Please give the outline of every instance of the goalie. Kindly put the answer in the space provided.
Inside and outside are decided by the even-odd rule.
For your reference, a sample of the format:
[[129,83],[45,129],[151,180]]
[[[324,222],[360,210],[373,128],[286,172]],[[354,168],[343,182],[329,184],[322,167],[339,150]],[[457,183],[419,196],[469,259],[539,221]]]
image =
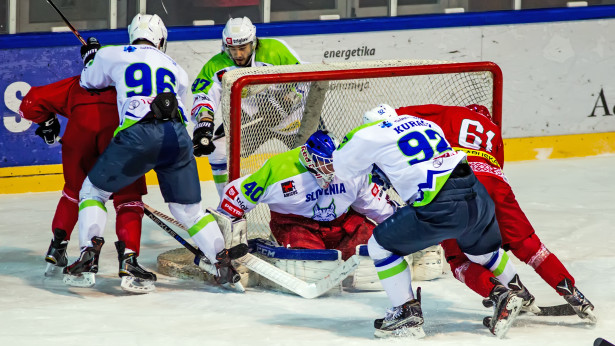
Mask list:
[[344,260],[355,254],[357,245],[366,244],[375,225],[370,219],[380,222],[392,215],[396,207],[376,184],[372,183],[369,174],[348,180],[340,180],[331,172],[332,154],[337,145],[334,139],[325,132],[319,130],[310,136],[305,145],[271,157],[258,171],[230,182],[225,188],[218,210],[233,217],[237,218],[256,207],[257,203],[266,203],[269,207],[271,214],[270,228],[275,239],[284,247],[306,249],[336,249],[340,251]]

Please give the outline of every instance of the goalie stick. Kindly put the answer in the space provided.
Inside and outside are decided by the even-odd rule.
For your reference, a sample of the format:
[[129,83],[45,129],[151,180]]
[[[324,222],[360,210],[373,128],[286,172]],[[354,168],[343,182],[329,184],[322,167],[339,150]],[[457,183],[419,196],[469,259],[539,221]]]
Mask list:
[[[354,255],[334,269],[330,274],[315,282],[309,283],[302,280],[249,253],[242,257],[234,259],[249,269],[272,281],[304,298],[310,299],[315,298],[325,293],[342,281],[358,267],[359,263],[358,255]],[[160,212],[144,203],[145,214],[162,227],[160,223],[156,222],[154,218],[158,219],[162,224],[168,228],[157,216],[167,221],[176,226],[186,230],[186,227],[174,219]],[[173,237],[190,250],[187,246],[193,247],[180,236],[173,232]]]

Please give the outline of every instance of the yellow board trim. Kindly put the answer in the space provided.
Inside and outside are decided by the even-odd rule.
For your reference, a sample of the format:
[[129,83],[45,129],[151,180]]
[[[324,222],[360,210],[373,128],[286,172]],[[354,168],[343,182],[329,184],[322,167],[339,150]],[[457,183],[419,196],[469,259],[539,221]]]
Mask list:
[[[63,189],[64,182],[62,166],[59,164],[54,165],[14,167],[0,168],[0,194],[9,194],[31,192],[38,192],[59,191]],[[200,181],[212,180],[213,178],[209,163],[206,157],[196,158]],[[151,171],[146,174],[146,180],[148,185],[158,185],[158,181],[155,172]]]
[[[504,139],[505,153],[505,162],[581,157],[615,153],[615,132],[540,137],[514,138]],[[0,194],[32,192],[61,191],[63,184],[62,166],[54,165],[16,167],[0,168]],[[206,157],[196,159],[201,181],[213,180],[213,176]],[[271,155],[262,155],[257,157],[250,157],[256,162],[247,162],[251,158],[245,159],[241,164],[261,165]],[[157,185],[158,181],[154,172],[147,172],[146,177],[148,185]]]
[[504,139],[505,157],[505,162],[510,162],[532,160],[557,159],[566,158],[592,156],[615,153],[615,132],[609,132],[605,133],[600,133],[539,137],[517,138]]

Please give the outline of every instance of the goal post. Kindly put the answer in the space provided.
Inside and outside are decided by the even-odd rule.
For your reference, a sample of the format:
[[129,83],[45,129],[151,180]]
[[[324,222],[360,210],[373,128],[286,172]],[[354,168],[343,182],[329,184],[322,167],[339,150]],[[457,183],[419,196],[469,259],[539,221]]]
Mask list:
[[[372,61],[274,66],[236,69],[225,73],[222,79],[222,95],[220,111],[225,126],[230,180],[255,172],[269,157],[301,145],[314,130],[324,128],[340,139],[355,127],[361,125],[363,113],[381,103],[386,103],[395,108],[427,103],[461,106],[477,103],[488,108],[495,122],[501,127],[502,119],[502,71],[494,62],[473,62],[461,63],[427,60],[380,60]],[[250,228],[260,228],[257,232],[248,231],[250,237],[264,237],[268,231],[269,212],[266,206],[258,206],[248,216]]]

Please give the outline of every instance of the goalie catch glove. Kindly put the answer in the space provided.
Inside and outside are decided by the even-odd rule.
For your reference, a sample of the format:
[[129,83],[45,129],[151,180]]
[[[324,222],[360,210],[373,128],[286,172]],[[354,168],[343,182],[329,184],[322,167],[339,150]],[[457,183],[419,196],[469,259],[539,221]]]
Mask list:
[[214,150],[215,146],[212,139],[214,126],[213,120],[209,119],[203,119],[196,125],[193,134],[193,146],[194,156],[198,157],[211,154]]
[[84,66],[88,64],[87,63],[93,59],[96,53],[101,47],[101,46],[98,40],[94,37],[88,37],[86,45],[81,46],[80,51]]
[[45,121],[38,124],[38,128],[36,129],[35,134],[42,138],[46,144],[51,145],[59,141],[60,124],[55,113],[51,118]]

